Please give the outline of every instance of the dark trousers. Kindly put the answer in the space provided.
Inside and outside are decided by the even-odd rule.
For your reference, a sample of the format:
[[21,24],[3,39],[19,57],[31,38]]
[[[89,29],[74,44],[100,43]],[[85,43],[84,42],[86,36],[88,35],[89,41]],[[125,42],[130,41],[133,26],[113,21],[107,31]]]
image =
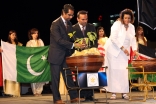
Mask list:
[[93,90],[91,89],[86,89],[88,90],[85,89],[83,90],[81,90],[80,95],[81,98],[89,98],[93,96]]
[[[61,65],[56,65],[51,63],[50,65],[51,71],[51,79],[52,77],[51,81],[52,87],[53,101],[61,100],[61,96],[59,90],[60,77],[60,73],[61,71],[64,80],[65,82],[65,70],[64,72],[63,67],[66,68],[67,66],[65,62]],[[71,90],[67,93],[69,93],[70,99],[73,99],[78,97],[77,91],[75,90]],[[72,87],[76,86],[75,85],[71,76],[69,76],[67,82],[68,86]],[[69,70],[68,69],[66,73],[68,74],[71,74],[71,71]]]

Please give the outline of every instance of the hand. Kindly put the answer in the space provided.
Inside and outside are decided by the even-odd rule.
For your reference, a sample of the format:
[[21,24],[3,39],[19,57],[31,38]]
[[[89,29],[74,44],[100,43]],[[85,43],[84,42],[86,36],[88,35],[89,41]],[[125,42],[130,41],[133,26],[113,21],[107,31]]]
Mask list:
[[120,49],[128,56],[129,56],[129,53],[127,49],[126,49],[122,46]]
[[127,49],[124,49],[123,51],[128,57],[129,55],[129,53]]
[[83,49],[86,48],[86,44],[74,43],[74,47],[77,48]]
[[135,59],[139,59],[139,55],[137,51],[133,51],[133,52]]

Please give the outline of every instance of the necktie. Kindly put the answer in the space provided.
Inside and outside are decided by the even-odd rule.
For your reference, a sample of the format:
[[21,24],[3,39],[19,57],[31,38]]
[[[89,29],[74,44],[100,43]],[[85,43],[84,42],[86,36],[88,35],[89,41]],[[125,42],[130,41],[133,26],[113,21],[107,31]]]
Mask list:
[[67,31],[67,26],[68,26],[66,21],[65,20],[65,25]]
[[85,35],[85,33],[84,26],[82,26],[82,31],[84,37]]

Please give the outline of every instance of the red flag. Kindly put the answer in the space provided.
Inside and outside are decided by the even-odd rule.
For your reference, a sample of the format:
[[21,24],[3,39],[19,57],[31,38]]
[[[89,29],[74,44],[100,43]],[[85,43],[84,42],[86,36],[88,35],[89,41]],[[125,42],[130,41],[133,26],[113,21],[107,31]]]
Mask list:
[[2,71],[2,58],[0,53],[0,86],[3,86],[3,82]]
[[133,56],[133,51],[131,46],[130,48],[130,59],[128,60],[128,64],[130,64],[132,62],[134,54]]
[[[137,60],[142,60],[153,59],[153,58],[143,54],[139,53],[138,52],[138,57],[134,59]],[[130,47],[130,59],[128,60],[128,64],[132,64],[131,63],[134,57],[134,53],[132,49],[132,47]]]
[[[98,45],[98,49],[101,55],[104,56],[105,56],[105,50],[103,46],[99,44]],[[101,67],[99,70],[101,72],[102,71],[103,73],[104,69],[104,68]]]
[[154,58],[148,56],[140,53],[137,54],[139,54],[138,59],[139,60],[143,60],[154,59]]
[[104,56],[105,56],[105,50],[103,46],[99,44],[98,45],[98,49],[101,55]]

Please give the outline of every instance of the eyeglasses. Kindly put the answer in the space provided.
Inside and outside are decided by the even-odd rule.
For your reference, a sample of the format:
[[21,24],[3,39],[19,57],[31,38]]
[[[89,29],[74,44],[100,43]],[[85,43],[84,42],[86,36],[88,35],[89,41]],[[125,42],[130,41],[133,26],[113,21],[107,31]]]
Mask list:
[[66,14],[69,16],[75,17],[73,16],[75,15],[70,14]]

